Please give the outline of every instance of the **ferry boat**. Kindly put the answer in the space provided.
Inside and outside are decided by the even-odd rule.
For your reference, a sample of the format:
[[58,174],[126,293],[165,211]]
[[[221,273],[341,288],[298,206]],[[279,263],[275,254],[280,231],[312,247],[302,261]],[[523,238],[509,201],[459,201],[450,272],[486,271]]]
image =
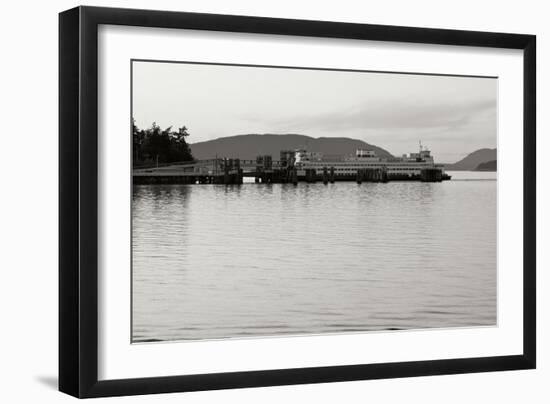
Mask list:
[[297,170],[298,177],[313,176],[317,177],[330,175],[338,180],[356,179],[364,172],[368,179],[372,177],[383,182],[387,180],[405,180],[440,181],[452,179],[450,175],[446,174],[444,165],[435,163],[430,151],[420,143],[419,152],[406,154],[401,157],[383,157],[377,156],[374,150],[357,149],[354,156],[336,157],[329,157],[317,152],[309,152],[303,148],[294,152],[294,164]]

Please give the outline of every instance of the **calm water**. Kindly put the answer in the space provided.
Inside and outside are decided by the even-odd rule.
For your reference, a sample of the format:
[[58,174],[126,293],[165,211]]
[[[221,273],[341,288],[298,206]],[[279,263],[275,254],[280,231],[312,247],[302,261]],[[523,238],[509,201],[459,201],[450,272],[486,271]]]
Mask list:
[[241,186],[205,185],[167,185],[135,186],[133,196],[133,341],[197,339],[315,333],[334,333],[392,329],[494,325],[496,320],[496,173],[453,172],[453,180],[442,183],[392,182],[385,184],[342,182],[331,184],[245,184]]

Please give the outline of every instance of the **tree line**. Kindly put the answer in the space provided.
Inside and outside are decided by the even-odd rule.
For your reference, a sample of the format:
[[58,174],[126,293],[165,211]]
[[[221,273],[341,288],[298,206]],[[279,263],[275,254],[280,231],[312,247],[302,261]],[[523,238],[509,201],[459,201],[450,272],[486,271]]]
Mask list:
[[139,129],[133,120],[132,124],[133,138],[133,163],[134,167],[155,165],[159,164],[177,162],[184,162],[194,160],[189,146],[185,138],[189,136],[188,128],[183,126],[173,131],[171,126],[163,130],[154,121],[150,128],[144,129]]

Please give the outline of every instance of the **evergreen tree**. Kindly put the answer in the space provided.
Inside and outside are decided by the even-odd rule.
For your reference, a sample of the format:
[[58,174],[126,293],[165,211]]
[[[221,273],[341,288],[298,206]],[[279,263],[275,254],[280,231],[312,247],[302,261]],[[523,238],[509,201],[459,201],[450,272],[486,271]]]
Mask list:
[[171,126],[163,130],[154,121],[150,128],[144,130],[140,130],[133,120],[132,126],[133,136],[133,147],[134,165],[162,163],[183,162],[194,160],[191,151],[186,139],[189,135],[187,127],[183,126],[176,131],[173,131]]

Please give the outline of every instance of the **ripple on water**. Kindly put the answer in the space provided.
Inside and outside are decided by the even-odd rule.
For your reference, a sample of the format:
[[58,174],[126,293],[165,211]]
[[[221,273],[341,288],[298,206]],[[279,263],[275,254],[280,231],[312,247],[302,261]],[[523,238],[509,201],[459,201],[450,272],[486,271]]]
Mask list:
[[496,324],[496,181],[453,181],[429,184],[411,182],[380,184],[337,183],[333,184],[266,185],[246,184],[240,187],[180,185],[135,186],[133,197],[133,340],[139,342],[321,333],[492,325]]

